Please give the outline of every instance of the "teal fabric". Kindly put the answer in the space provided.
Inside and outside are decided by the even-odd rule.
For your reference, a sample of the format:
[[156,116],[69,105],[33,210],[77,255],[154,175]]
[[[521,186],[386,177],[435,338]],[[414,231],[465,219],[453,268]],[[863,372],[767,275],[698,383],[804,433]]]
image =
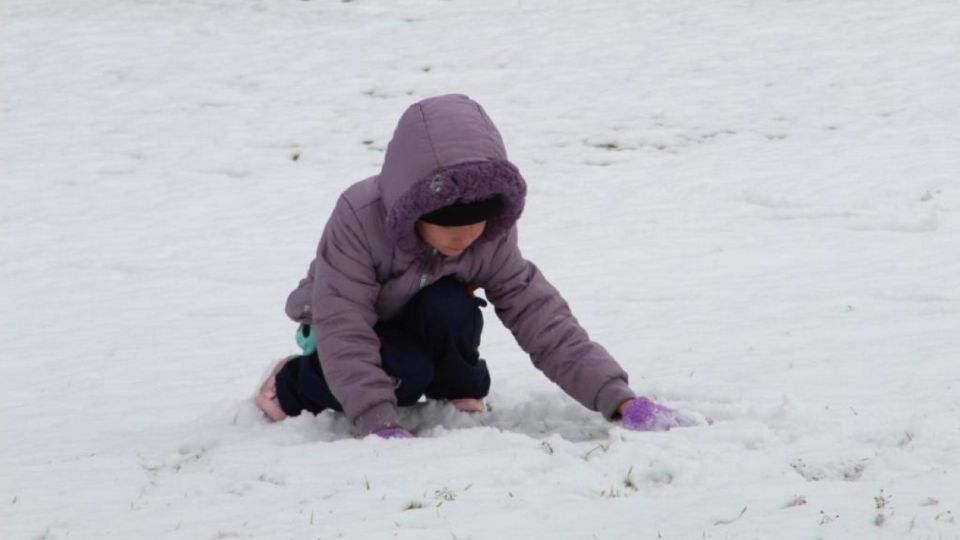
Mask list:
[[317,347],[315,334],[310,326],[303,324],[301,324],[298,329],[296,336],[297,345],[302,349],[304,355],[308,355],[316,351],[316,347]]

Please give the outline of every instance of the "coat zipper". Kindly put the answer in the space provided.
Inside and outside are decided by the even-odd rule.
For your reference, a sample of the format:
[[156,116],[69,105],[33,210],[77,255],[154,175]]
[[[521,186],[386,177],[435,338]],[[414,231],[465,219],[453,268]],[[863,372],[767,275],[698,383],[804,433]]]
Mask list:
[[437,268],[438,255],[438,251],[435,247],[432,251],[430,259],[427,264],[424,272],[421,276],[419,288],[421,289],[425,287],[431,276],[435,272]]

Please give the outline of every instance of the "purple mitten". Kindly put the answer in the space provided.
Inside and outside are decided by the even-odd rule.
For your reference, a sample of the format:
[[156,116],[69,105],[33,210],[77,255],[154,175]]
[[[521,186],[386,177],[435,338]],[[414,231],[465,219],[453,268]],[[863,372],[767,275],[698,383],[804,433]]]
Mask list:
[[414,436],[407,430],[401,427],[385,427],[374,431],[373,433],[379,437],[384,439],[407,438],[413,438]]
[[638,397],[628,406],[622,417],[622,424],[624,428],[637,431],[667,431],[675,427],[688,427],[696,423],[675,410],[655,403],[644,397]]

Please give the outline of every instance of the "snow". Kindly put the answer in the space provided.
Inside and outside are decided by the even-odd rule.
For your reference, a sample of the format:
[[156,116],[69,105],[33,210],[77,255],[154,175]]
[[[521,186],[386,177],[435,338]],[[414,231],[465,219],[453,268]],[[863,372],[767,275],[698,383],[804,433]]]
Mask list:
[[[960,5],[953,0],[640,2],[438,1],[7,0],[0,4],[0,430],[0,538],[597,538],[960,538],[960,223]],[[482,352],[493,370],[492,412],[472,417],[433,402],[403,413],[416,440],[354,439],[344,419],[329,413],[269,425],[248,400],[273,360],[293,350],[293,326],[281,313],[285,296],[303,274],[336,196],[351,182],[376,172],[396,119],[409,102],[445,92],[465,92],[486,106],[530,184],[528,209],[521,223],[522,247],[566,296],[581,323],[629,370],[635,390],[669,405],[710,417],[714,424],[662,433],[631,433],[578,406],[538,373],[488,309]]]

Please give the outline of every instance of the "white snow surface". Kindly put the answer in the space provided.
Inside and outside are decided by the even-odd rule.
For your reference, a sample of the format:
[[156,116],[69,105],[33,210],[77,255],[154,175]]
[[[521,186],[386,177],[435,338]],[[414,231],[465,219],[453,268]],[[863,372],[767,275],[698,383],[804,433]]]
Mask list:
[[[3,0],[0,14],[0,539],[254,538],[439,539],[960,538],[960,3],[953,0],[486,1],[288,0]],[[377,172],[396,119],[412,101],[447,92],[464,92],[486,106],[531,187],[520,234],[523,250],[564,294],[581,323],[629,372],[636,392],[712,419],[713,424],[661,433],[629,432],[576,404],[538,372],[488,308],[482,353],[494,373],[489,413],[471,416],[433,402],[404,412],[403,421],[418,437],[410,440],[357,439],[344,419],[331,412],[269,424],[249,400],[272,361],[294,350],[294,325],[282,314],[284,299],[304,273],[337,195],[353,182]]]

